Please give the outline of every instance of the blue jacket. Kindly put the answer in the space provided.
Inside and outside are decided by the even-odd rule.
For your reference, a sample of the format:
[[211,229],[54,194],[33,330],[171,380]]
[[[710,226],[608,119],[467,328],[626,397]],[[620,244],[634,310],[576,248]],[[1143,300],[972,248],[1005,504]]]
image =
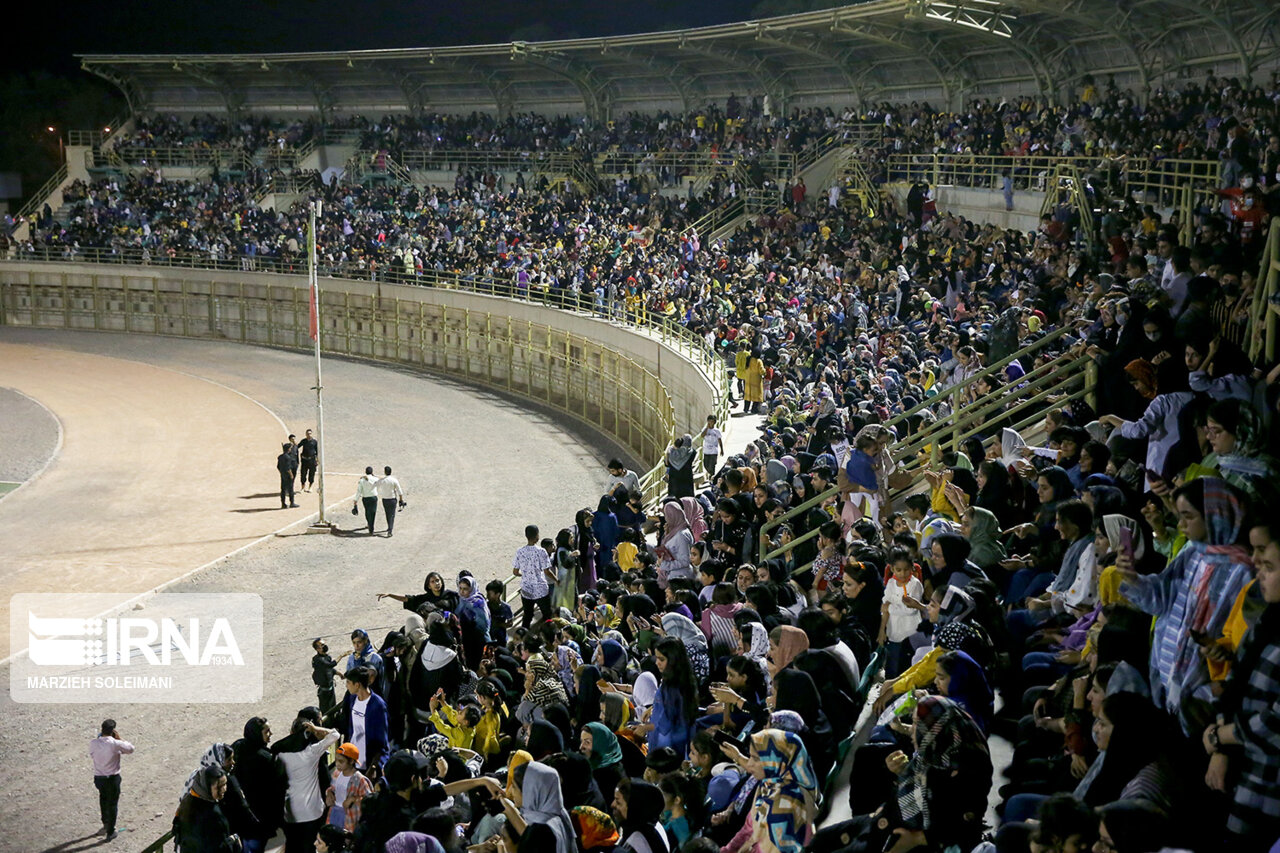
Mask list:
[[[365,754],[360,755],[359,766],[368,767],[374,764],[381,766],[387,756],[389,745],[389,720],[386,702],[379,696],[371,692],[366,710],[365,727]],[[356,695],[349,692],[344,695],[343,742],[352,742],[353,731],[352,710]]]

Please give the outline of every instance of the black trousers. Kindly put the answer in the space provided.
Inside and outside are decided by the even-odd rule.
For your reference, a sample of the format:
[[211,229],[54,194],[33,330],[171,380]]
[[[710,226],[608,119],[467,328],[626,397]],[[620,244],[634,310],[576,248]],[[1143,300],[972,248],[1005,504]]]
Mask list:
[[366,497],[362,498],[363,507],[369,533],[372,534],[374,531],[377,512],[378,498],[374,496],[372,497]]
[[552,616],[550,604],[550,594],[537,599],[532,599],[522,596],[523,607],[522,612],[522,626],[527,629],[534,619],[534,611],[535,605],[541,612],[543,621],[550,620]]
[[294,472],[291,470],[280,472],[280,497],[283,507],[295,502],[294,483]]
[[322,712],[327,712],[333,709],[337,704],[334,688],[331,683],[328,687],[322,686],[317,687],[318,706]]
[[94,776],[94,784],[98,791],[101,819],[107,833],[110,834],[115,831],[118,811],[118,805],[121,789],[121,778],[119,774],[105,776]]
[[397,499],[393,498],[381,500],[388,525],[388,534],[390,535],[393,531],[394,524],[397,507]]
[[313,456],[312,458],[302,457],[300,460],[300,476],[299,483],[301,487],[306,488],[314,484],[315,477],[317,466],[317,460]]
[[282,825],[285,841],[284,853],[311,853],[315,848],[315,841],[319,830],[325,819],[321,817],[312,821],[293,823],[287,821]]

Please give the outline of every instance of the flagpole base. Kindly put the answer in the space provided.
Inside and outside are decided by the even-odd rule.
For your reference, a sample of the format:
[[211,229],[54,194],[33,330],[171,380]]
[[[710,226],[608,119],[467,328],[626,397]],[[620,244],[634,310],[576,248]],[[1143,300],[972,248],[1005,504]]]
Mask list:
[[308,535],[313,534],[328,534],[332,533],[337,529],[337,525],[330,522],[317,520],[307,527],[304,533]]

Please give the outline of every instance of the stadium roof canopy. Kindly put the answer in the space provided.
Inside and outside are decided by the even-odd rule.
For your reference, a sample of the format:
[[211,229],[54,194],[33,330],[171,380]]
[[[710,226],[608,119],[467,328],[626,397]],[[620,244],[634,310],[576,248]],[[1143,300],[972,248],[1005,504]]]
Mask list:
[[82,66],[123,90],[133,111],[195,112],[340,113],[499,111],[582,112],[600,118],[630,110],[691,110],[731,94],[768,96],[774,107],[925,99],[954,106],[967,97],[1030,93],[1059,98],[1090,74],[1100,81],[1114,73],[1118,84],[1142,92],[1186,78],[1214,73],[1251,78],[1280,62],[1277,32],[1280,16],[1274,0],[875,0],[823,11],[709,27],[601,38],[422,48],[276,54],[165,55],[84,55]]

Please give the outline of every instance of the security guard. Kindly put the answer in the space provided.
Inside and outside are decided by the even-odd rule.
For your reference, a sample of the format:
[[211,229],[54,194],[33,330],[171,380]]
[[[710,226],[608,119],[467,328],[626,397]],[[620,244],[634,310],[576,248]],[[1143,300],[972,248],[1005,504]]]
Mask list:
[[312,435],[312,430],[307,429],[304,437],[298,445],[300,456],[300,473],[299,484],[305,492],[314,484],[318,455],[318,442]]
[[297,459],[294,453],[294,447],[291,442],[282,443],[282,452],[277,459],[277,469],[280,475],[280,495],[282,508],[297,507],[294,495],[294,479],[297,469]]

